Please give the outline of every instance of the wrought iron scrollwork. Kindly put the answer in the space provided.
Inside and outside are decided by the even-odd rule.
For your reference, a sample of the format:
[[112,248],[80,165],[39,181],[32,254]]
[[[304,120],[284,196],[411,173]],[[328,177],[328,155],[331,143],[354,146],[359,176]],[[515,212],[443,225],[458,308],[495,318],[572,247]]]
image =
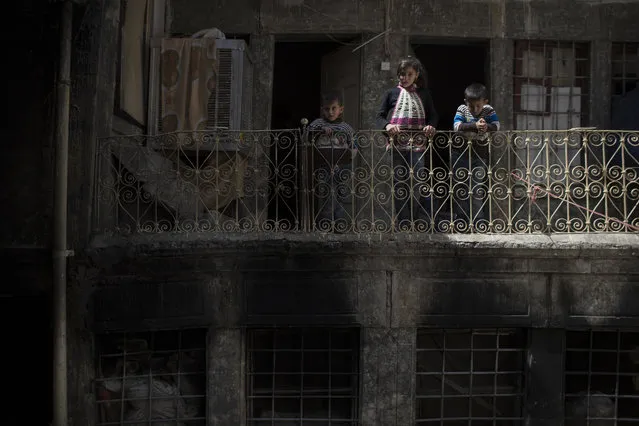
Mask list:
[[435,233],[516,233],[637,232],[639,228],[639,132],[591,130],[495,132],[478,139],[456,132],[438,132],[430,138],[421,133],[404,133],[391,137],[379,131],[361,131],[349,136],[350,144],[340,145],[338,134],[321,143],[298,128],[289,130],[184,132],[149,136],[112,137],[99,140],[95,171],[95,231],[100,233],[295,232],[380,233],[398,232]]

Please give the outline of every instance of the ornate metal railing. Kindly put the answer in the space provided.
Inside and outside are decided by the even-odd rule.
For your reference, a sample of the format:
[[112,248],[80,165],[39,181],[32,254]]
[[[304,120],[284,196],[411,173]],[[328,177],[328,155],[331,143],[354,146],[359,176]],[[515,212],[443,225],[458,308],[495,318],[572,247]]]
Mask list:
[[111,137],[99,140],[96,161],[94,224],[97,233],[228,232],[329,232],[352,233],[416,232],[471,233],[639,232],[639,132],[594,130],[499,132],[474,141],[459,133],[440,132],[429,138],[419,133],[389,136],[382,132],[364,130],[353,135],[316,136],[298,129],[262,131],[207,131],[144,136]]

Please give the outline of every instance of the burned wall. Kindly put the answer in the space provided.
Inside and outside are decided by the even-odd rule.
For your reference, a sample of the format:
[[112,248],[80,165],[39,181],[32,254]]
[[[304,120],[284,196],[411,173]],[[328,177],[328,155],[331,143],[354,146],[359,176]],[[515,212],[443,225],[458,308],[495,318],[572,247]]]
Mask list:
[[594,321],[606,325],[638,325],[639,266],[636,261],[639,248],[639,236],[628,235],[543,236],[432,236],[427,241],[407,238],[385,239],[377,243],[350,236],[334,236],[322,241],[308,237],[259,240],[247,236],[225,237],[214,242],[172,242],[171,248],[143,244],[106,245],[92,250],[91,259],[98,270],[93,296],[95,327],[103,330],[196,325],[239,327],[254,324],[356,324],[364,326],[395,327],[431,324],[477,325],[502,324],[537,327],[587,325]]
[[[243,424],[246,416],[245,329],[250,327],[349,326],[360,328],[361,421],[365,424],[410,424],[415,409],[413,394],[415,335],[419,327],[518,327],[540,329],[639,327],[639,266],[636,261],[639,250],[639,235],[614,235],[551,235],[478,236],[468,235],[398,236],[376,240],[347,235],[311,236],[225,235],[213,240],[198,236],[173,237],[168,245],[164,235],[115,240],[108,238],[96,239],[87,257],[74,259],[75,298],[74,311],[86,305],[92,333],[190,328],[208,328],[208,420],[220,424]],[[74,396],[91,408],[91,370],[86,360],[93,359],[87,344],[84,351],[71,354],[79,365],[86,365],[83,383],[75,383],[87,392]],[[93,421],[88,408],[82,414],[89,425]]]

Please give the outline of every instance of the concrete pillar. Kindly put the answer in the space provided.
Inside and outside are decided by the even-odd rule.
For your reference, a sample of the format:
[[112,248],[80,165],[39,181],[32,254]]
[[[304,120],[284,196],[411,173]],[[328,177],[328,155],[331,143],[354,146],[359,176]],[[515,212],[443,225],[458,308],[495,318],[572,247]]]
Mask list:
[[272,103],[273,96],[272,92],[273,88],[274,64],[275,39],[273,35],[267,34],[251,35],[251,45],[250,49],[254,59],[253,105],[253,129],[269,129],[271,125]]
[[535,379],[531,380],[526,388],[528,400],[531,401],[526,412],[526,424],[531,426],[560,424],[564,417],[563,380],[557,380],[563,376],[564,358],[564,330],[558,329],[532,329],[530,333],[530,340],[527,357],[528,363],[528,376]]
[[368,425],[399,426],[414,424],[414,401],[416,328],[362,328],[360,374],[361,372],[361,424]]
[[514,127],[513,112],[513,75],[514,53],[514,41],[504,38],[493,38],[490,42],[490,103],[495,109],[499,117],[502,129],[506,130],[510,130]]
[[596,40],[591,43],[591,49],[590,56],[591,60],[590,75],[589,107],[590,111],[588,125],[604,129],[610,128],[611,122],[611,99],[612,69],[611,65],[612,55],[612,43],[608,40]]
[[240,328],[210,328],[207,340],[207,425],[212,426],[240,425],[245,424],[246,411],[245,402],[246,398],[245,385],[245,357],[244,330]]
[[[362,69],[361,98],[360,129],[374,129],[375,116],[381,103],[384,92],[397,84],[396,69],[400,59],[407,54],[407,50],[406,37],[402,34],[394,34],[388,35],[390,55],[386,55],[385,46],[385,38],[381,37],[365,45],[362,49]],[[386,61],[390,62],[390,70],[386,71],[381,71],[381,65],[382,61]]]

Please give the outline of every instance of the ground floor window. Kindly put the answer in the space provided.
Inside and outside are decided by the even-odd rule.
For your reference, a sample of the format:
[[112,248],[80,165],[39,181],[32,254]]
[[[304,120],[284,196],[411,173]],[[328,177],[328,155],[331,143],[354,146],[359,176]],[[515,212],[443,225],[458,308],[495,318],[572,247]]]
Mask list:
[[[550,415],[564,419],[565,426],[627,426],[639,424],[639,330],[557,330],[514,328],[487,328],[465,329],[418,328],[415,343],[415,423],[422,425],[522,425],[530,419]],[[246,425],[335,426],[360,424],[360,363],[361,349],[359,329],[342,327],[272,327],[248,329],[246,359],[227,360],[231,363],[246,363]],[[207,395],[206,330],[176,330],[138,333],[110,333],[97,336],[96,383],[97,425],[168,425],[193,426],[206,424]],[[391,388],[393,383],[377,382],[376,386]],[[224,407],[210,407],[216,412]]]
[[205,365],[206,330],[176,330],[138,333],[116,333],[96,336],[98,349],[96,390],[98,415],[98,425],[165,425],[196,426],[205,425],[206,370]]
[[523,425],[524,387],[524,374],[526,343],[526,331],[518,329],[419,329],[417,336],[417,353],[416,366],[417,370],[416,393],[416,423],[426,425]]
[[639,424],[639,332],[611,331],[569,331],[566,335],[565,374],[565,408],[567,425],[593,425],[627,426]]
[[278,425],[341,426],[358,424],[359,334],[358,329],[342,328],[274,328],[248,330],[248,425]]

